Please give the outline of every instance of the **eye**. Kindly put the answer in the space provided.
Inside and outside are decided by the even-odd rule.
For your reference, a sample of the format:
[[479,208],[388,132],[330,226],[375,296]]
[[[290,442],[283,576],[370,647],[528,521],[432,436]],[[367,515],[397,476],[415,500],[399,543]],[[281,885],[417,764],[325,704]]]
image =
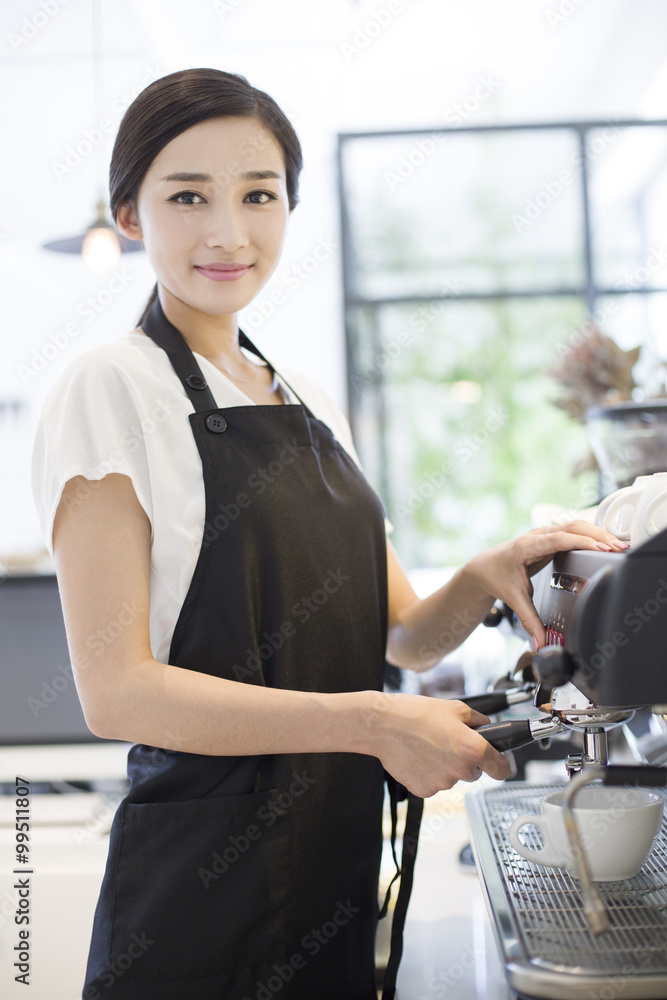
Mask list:
[[181,198],[198,198],[204,200],[201,195],[195,192],[189,191],[183,191],[174,195],[167,200],[175,202],[179,204],[188,205],[195,204],[191,201],[180,201]]
[[[254,199],[250,202],[253,204],[266,204],[272,200],[277,200],[276,195],[266,191],[254,191],[245,197],[248,199]],[[263,199],[261,200],[253,200],[255,199]]]

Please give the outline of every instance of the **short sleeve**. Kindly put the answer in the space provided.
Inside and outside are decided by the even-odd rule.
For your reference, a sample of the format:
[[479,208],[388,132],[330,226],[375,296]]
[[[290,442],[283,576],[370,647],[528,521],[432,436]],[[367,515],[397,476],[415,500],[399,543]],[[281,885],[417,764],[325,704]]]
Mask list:
[[67,369],[45,399],[36,429],[32,457],[32,482],[33,496],[41,531],[47,549],[53,557],[52,529],[54,519],[66,481],[79,475],[93,481],[100,480],[110,473],[124,474],[130,478],[140,503],[153,524],[150,484],[141,416],[130,381],[120,365],[105,356],[104,347],[82,355]]

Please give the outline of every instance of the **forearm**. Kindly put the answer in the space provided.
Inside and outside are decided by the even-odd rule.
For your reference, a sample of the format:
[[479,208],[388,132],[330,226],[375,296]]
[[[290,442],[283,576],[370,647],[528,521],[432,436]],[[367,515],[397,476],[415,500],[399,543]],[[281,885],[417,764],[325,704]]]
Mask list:
[[130,675],[122,672],[116,677],[122,694],[109,699],[103,722],[93,729],[101,736],[203,755],[235,756],[290,753],[353,752],[375,756],[392,775],[417,795],[430,795],[460,779],[475,780],[481,768],[495,778],[504,778],[509,770],[506,760],[472,728],[489,720],[460,702],[369,690],[356,692],[322,693],[277,689],[227,680],[150,660],[135,664]]
[[203,755],[246,755],[300,752],[351,752],[372,753],[372,727],[370,723],[376,692],[366,691],[335,694],[276,689],[229,680],[163,663],[150,659],[124,670],[111,691],[106,692],[94,719],[90,720],[91,729],[99,736]]
[[387,659],[397,666],[418,671],[427,670],[463,642],[480,623],[493,604],[494,598],[474,581],[468,569],[466,565],[458,570],[448,582],[426,598],[416,600],[401,612],[398,621],[388,630]]

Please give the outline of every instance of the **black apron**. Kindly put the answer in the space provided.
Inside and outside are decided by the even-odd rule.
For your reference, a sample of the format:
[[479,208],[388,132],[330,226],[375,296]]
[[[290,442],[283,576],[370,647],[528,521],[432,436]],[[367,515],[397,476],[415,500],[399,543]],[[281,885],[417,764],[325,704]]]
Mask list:
[[[111,828],[109,856],[96,910],[83,997],[87,1000],[336,1000],[375,1000],[374,940],[378,913],[377,886],[382,843],[383,767],[376,757],[351,753],[289,754],[243,757],[199,755],[136,744],[128,754],[129,791],[119,806]],[[343,692],[382,688],[387,629],[387,564],[383,506],[332,431],[303,404],[218,406],[191,351],[155,299],[142,328],[167,353],[195,409],[189,418],[201,459],[206,499],[205,527],[195,571],[173,635],[168,663],[235,681],[304,691]],[[262,356],[241,332],[240,344]],[[174,476],[179,476],[178,453],[174,454]]]

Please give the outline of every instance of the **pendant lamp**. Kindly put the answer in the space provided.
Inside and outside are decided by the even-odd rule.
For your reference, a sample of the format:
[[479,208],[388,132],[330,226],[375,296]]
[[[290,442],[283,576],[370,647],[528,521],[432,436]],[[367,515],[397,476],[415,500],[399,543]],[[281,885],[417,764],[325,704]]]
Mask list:
[[[43,248],[62,253],[79,254],[90,269],[96,271],[106,271],[114,265],[122,253],[138,252],[143,250],[143,242],[130,240],[115,231],[115,227],[106,219],[106,203],[103,195],[104,187],[102,179],[101,147],[97,146],[95,150],[95,158],[98,194],[95,219],[82,234],[42,244]],[[100,122],[103,99],[102,60],[100,45],[100,31],[99,0],[92,0],[93,74],[95,120]]]

